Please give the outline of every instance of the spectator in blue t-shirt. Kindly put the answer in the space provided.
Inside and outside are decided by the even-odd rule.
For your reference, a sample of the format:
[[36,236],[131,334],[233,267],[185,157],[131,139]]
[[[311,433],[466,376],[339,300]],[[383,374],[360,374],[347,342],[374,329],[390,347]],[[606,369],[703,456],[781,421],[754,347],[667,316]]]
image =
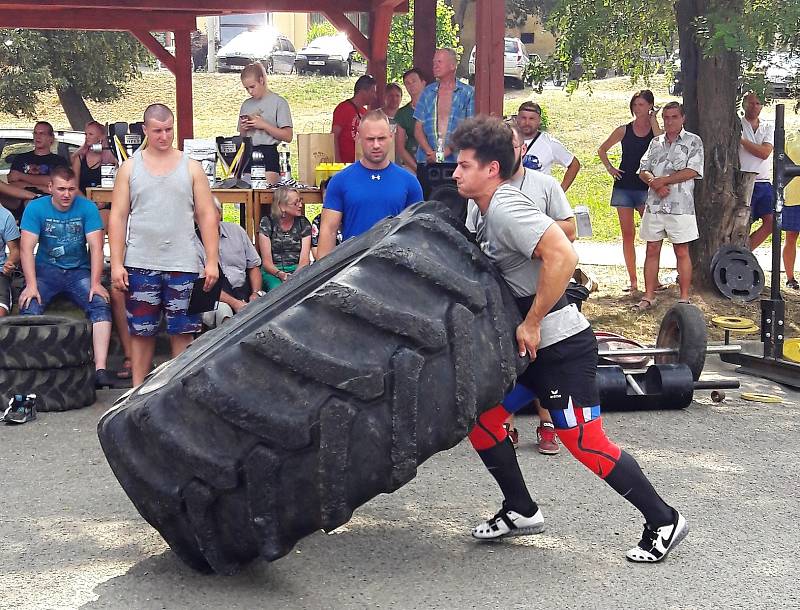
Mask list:
[[[20,233],[12,214],[0,205],[0,317],[4,317],[10,312],[12,305],[11,278],[19,260],[19,243]],[[10,251],[6,255],[6,245]]]
[[392,131],[386,115],[380,110],[373,110],[364,115],[359,126],[358,136],[363,152],[363,158],[330,178],[323,206],[317,252],[320,259],[335,247],[337,231],[341,228],[343,240],[362,234],[387,217],[397,215],[410,205],[423,200],[422,188],[415,177],[388,159],[389,150],[394,146]]
[[22,266],[27,285],[20,295],[20,312],[24,315],[41,315],[54,297],[62,293],[84,310],[92,324],[92,329],[97,387],[112,387],[112,376],[105,370],[111,332],[111,316],[108,291],[100,284],[103,267],[103,227],[101,218],[94,203],[78,195],[78,180],[72,168],[58,167],[51,171],[50,195],[38,198],[29,203],[22,217],[20,246]]

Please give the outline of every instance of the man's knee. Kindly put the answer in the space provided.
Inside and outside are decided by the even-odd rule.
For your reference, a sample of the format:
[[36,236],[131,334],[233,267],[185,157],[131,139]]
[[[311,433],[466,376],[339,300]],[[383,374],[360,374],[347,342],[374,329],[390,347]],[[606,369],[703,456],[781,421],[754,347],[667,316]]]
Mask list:
[[563,445],[582,463],[593,472],[603,479],[612,471],[620,457],[621,453],[620,448],[608,439],[602,427],[602,419],[598,418],[589,422],[579,424],[574,427],[566,429],[556,429],[557,434]]
[[483,451],[491,448],[505,440],[507,433],[503,425],[511,414],[501,405],[497,405],[480,415],[473,429],[469,434],[469,439],[476,451]]
[[651,257],[659,255],[662,247],[662,241],[648,241],[646,248],[646,256]]

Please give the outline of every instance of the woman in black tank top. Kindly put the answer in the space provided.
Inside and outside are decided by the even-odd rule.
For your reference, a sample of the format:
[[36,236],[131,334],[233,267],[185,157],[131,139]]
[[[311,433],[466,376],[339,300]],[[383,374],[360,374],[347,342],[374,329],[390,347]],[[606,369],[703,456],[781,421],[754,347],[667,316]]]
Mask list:
[[[630,282],[626,292],[636,292],[638,288],[636,269],[636,256],[634,244],[635,234],[634,209],[638,210],[640,217],[643,213],[648,191],[647,185],[639,179],[638,170],[641,159],[653,138],[663,133],[657,119],[658,108],[654,108],[654,98],[651,90],[642,90],[636,92],[631,99],[629,106],[634,120],[615,129],[598,150],[598,154],[607,171],[614,179],[612,190],[611,205],[617,209],[623,244],[623,252]],[[613,166],[608,157],[608,150],[621,142],[622,156],[619,168]]]
[[[101,174],[101,164],[117,164],[116,159],[113,154],[108,148],[106,137],[106,130],[103,125],[95,121],[91,121],[85,125],[85,143],[73,155],[71,160],[72,168],[79,179],[79,189],[85,197],[88,188],[100,186]],[[96,144],[101,144],[103,148],[100,153],[92,151],[91,147]],[[104,227],[107,227],[108,212],[101,213]],[[109,209],[110,205],[97,206],[101,211]]]

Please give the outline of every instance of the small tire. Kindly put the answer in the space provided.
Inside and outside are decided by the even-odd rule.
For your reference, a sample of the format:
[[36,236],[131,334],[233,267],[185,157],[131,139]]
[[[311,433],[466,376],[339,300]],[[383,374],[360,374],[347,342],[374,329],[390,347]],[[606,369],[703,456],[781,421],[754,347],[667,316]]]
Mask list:
[[699,379],[704,367],[707,345],[707,329],[703,314],[696,306],[684,303],[678,303],[668,310],[661,322],[656,343],[656,347],[678,348],[678,355],[658,355],[654,358],[656,364],[682,363],[688,366],[695,381]]
[[59,316],[26,316],[0,317],[0,369],[45,370],[79,366],[93,361],[91,332],[87,322]]
[[0,397],[6,400],[14,394],[37,394],[36,409],[43,412],[73,410],[92,405],[96,401],[95,384],[95,371],[93,363],[76,366],[47,369],[22,370],[16,369],[0,369]]

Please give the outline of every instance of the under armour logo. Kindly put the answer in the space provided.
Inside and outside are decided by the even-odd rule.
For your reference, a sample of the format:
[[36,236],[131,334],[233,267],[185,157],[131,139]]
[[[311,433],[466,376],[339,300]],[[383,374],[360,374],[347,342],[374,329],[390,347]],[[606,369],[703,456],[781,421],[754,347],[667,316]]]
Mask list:
[[381,176],[380,175],[372,174],[371,177],[372,180],[380,180],[381,178]]

